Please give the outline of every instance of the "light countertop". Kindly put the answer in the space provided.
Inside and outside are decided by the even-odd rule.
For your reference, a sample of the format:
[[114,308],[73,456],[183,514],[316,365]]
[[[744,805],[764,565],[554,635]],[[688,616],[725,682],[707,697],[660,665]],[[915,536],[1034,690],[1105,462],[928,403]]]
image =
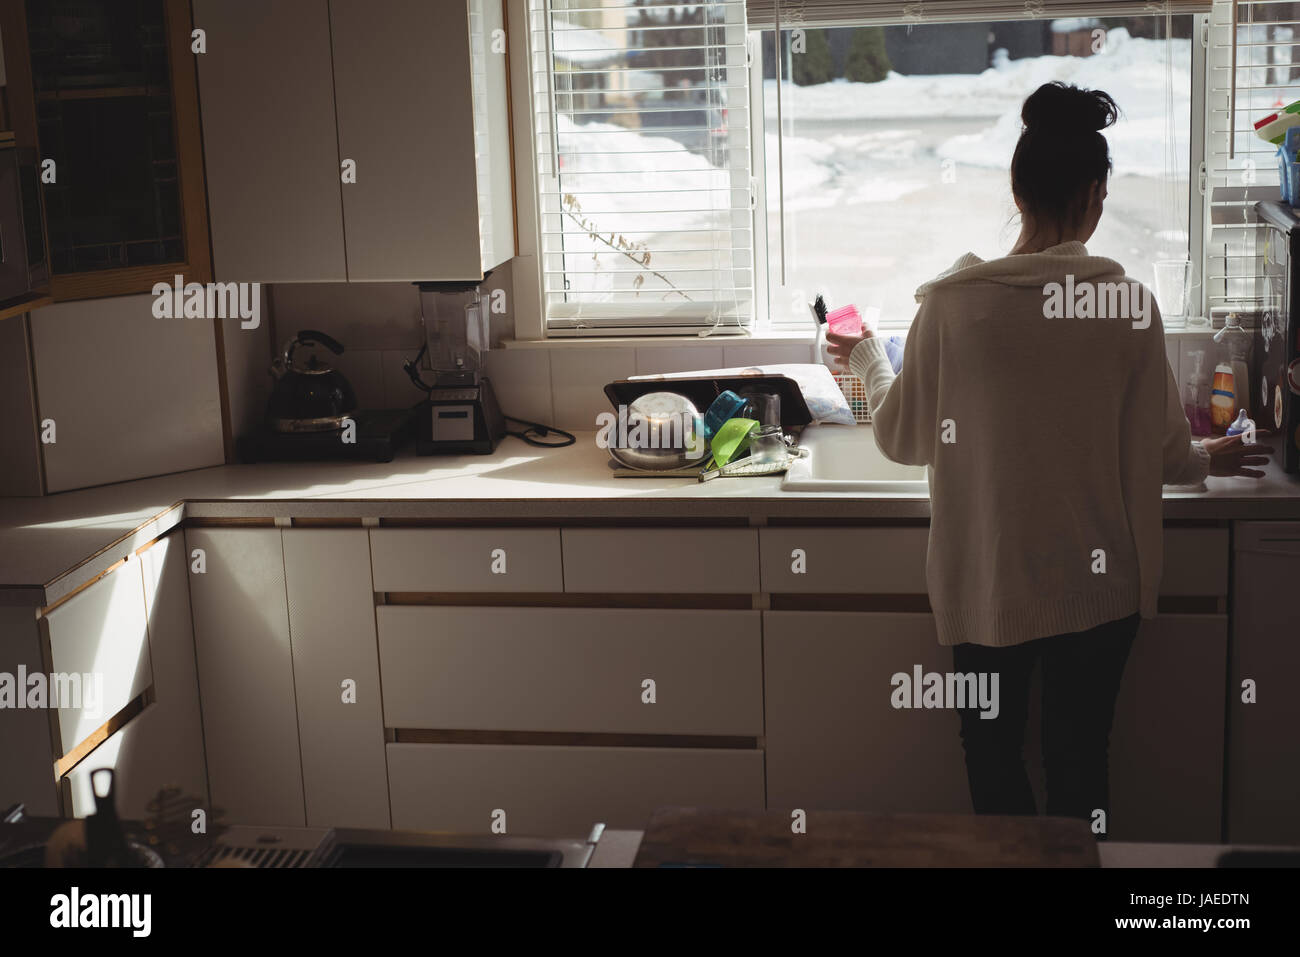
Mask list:
[[[1163,843],[1134,843],[1106,841],[1098,844],[1101,867],[1108,868],[1213,868],[1224,853],[1234,850],[1278,851],[1283,848],[1267,846],[1246,846]],[[619,868],[632,866],[644,834],[638,830],[605,830],[588,866],[594,868]]]
[[[222,518],[327,519],[462,519],[556,521],[579,519],[640,520],[825,520],[928,519],[930,503],[926,494],[781,492],[779,477],[722,478],[706,483],[677,478],[618,478],[611,472],[607,453],[596,445],[594,433],[578,433],[576,446],[543,450],[508,437],[492,456],[416,456],[408,451],[390,463],[357,462],[277,463],[223,466],[41,497],[0,499],[0,604],[43,605],[58,599],[185,519]],[[1166,488],[1164,510],[1166,519],[1300,519],[1300,479],[1271,463],[1263,480],[1210,478],[1202,491]]]

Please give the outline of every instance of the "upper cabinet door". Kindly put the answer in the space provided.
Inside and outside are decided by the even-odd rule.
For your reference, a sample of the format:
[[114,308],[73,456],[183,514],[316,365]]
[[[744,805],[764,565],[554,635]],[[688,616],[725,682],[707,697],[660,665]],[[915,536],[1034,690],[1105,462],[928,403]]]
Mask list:
[[[491,42],[491,27],[484,33],[485,17],[472,17],[466,0],[432,3],[427,0],[330,0],[340,163],[355,162],[355,182],[342,185],[350,281],[467,280],[481,278],[484,270],[513,255],[513,235],[504,243],[482,205],[501,202],[509,212],[512,202],[507,175],[504,192],[493,188],[493,156],[505,153],[508,173],[508,142],[492,142],[488,120],[499,100],[497,121],[505,135],[504,53],[476,58],[499,81],[473,80],[472,43]],[[476,137],[476,91],[478,95],[481,136]]]
[[41,188],[51,271],[50,292],[57,299],[83,299],[145,291],[179,273],[191,281],[207,282],[211,271],[189,2],[185,0],[142,0],[128,5],[109,0],[14,0],[0,4],[0,31],[4,44],[10,119],[18,146],[37,150],[42,164]]
[[195,26],[206,31],[207,52],[197,56],[215,276],[221,281],[341,281],[346,279],[340,163],[336,135],[328,0],[194,0]]

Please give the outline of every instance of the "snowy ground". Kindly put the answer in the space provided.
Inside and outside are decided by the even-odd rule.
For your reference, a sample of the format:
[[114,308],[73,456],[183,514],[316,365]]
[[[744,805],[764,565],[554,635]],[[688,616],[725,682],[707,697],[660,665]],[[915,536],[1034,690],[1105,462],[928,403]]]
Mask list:
[[[772,315],[805,317],[804,303],[820,290],[833,305],[852,301],[881,309],[887,322],[911,319],[914,288],[968,250],[988,258],[1006,253],[1018,232],[1008,182],[1009,161],[1020,129],[1019,114],[1024,98],[1044,82],[1057,79],[1112,93],[1124,115],[1108,134],[1115,166],[1106,213],[1090,250],[1119,259],[1135,278],[1151,280],[1151,262],[1185,248],[1190,70],[1190,41],[1135,40],[1119,29],[1110,31],[1106,53],[1086,58],[1048,56],[1007,61],[978,75],[903,76],[895,73],[878,84],[832,83],[807,87],[783,86],[786,287],[779,286],[775,83],[764,85]],[[680,281],[706,282],[708,273],[672,272],[677,267],[717,265],[706,249],[720,237],[708,232],[670,235],[661,231],[672,226],[705,227],[720,219],[706,210],[728,205],[730,179],[705,158],[662,136],[649,136],[602,124],[570,125],[561,117],[561,149],[567,154],[563,190],[578,197],[591,234],[636,229],[627,239],[653,254],[652,263]],[[565,227],[571,290],[590,290],[598,300],[617,289],[626,300],[637,269],[627,256],[577,231],[572,217],[558,217]],[[638,294],[658,299],[664,287],[656,278],[643,278]],[[713,192],[664,194],[663,187]]]
[[[852,301],[880,309],[885,322],[911,319],[915,287],[969,250],[987,258],[1006,253],[1019,233],[1007,175],[1020,126],[1019,114],[1024,98],[1042,83],[1057,79],[1112,93],[1124,115],[1108,134],[1115,170],[1109,184],[1107,211],[1089,250],[1118,259],[1136,279],[1151,281],[1151,262],[1185,248],[1188,136],[1186,121],[1169,130],[1168,117],[1190,115],[1189,42],[1130,39],[1123,30],[1113,30],[1107,53],[1087,58],[1045,56],[1004,63],[977,76],[891,76],[877,84],[830,83],[812,87],[783,86],[786,288],[782,288],[774,265],[771,298],[773,316],[804,315],[800,303],[822,291],[834,305]],[[769,181],[775,176],[777,156],[775,82],[769,80],[765,94]],[[769,187],[769,258],[776,264],[780,238],[777,192]],[[1167,49],[1174,50],[1172,70],[1165,71]]]

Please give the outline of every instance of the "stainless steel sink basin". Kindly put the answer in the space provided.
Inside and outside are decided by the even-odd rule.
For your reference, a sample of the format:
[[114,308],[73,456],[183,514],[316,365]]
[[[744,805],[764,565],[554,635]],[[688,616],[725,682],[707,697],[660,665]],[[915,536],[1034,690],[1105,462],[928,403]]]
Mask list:
[[811,454],[792,463],[781,484],[783,491],[927,494],[928,487],[925,467],[901,465],[887,459],[876,445],[870,425],[816,425],[805,429],[799,443]]

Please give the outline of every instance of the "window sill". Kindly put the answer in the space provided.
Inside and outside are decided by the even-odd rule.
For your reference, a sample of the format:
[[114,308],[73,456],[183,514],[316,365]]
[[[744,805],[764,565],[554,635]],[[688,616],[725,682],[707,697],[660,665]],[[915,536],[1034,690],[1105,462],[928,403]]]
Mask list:
[[630,336],[578,337],[558,337],[536,340],[504,340],[499,344],[502,349],[519,350],[576,348],[703,348],[724,345],[810,345],[817,339],[812,332],[789,331],[785,332],[766,332],[748,335],[721,335],[702,337],[695,335],[676,336],[672,335],[634,337]]

